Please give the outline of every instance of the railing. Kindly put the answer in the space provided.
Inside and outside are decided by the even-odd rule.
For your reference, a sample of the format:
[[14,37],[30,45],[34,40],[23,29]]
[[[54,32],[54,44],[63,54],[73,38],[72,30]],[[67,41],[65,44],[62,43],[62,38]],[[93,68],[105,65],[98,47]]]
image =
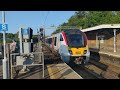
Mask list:
[[[19,54],[21,53],[16,53],[10,54],[11,59],[10,57],[10,59],[11,63],[10,61],[11,65],[10,63],[11,69],[11,79],[13,79],[13,68],[15,67],[22,66],[23,67],[36,66],[42,65],[43,69],[43,73],[42,77],[44,78],[44,57],[43,52],[34,52],[30,53],[25,53]],[[23,63],[17,63],[20,61],[16,59],[19,57],[19,58],[23,58],[19,60],[23,60],[23,61]],[[22,59],[26,59],[24,60]]]

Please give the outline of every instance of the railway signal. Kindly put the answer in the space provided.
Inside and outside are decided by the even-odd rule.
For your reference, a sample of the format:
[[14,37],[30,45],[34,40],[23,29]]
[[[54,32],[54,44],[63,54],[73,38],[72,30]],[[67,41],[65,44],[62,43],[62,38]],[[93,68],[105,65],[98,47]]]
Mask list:
[[44,28],[40,28],[40,32],[39,30],[40,34],[39,32],[40,38],[40,40],[43,42],[45,42],[45,32]]
[[43,32],[43,28],[40,28],[40,40],[43,40],[43,35],[44,37]]

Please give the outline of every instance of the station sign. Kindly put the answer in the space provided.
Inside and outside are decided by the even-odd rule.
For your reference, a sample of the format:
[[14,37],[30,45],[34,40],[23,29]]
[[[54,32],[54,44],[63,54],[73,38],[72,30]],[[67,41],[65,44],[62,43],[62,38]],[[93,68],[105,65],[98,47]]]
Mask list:
[[8,31],[8,24],[0,24],[0,31]]

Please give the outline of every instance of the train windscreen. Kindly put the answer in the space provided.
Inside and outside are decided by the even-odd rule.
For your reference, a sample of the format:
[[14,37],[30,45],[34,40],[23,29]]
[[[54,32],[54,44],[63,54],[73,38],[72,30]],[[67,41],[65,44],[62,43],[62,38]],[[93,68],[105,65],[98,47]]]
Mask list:
[[84,39],[83,34],[70,34],[68,35],[67,36],[68,46],[71,47],[75,47],[80,48],[81,47],[85,47],[85,43]]
[[77,48],[81,47],[85,47],[86,46],[83,34],[79,29],[67,29],[63,31],[65,32],[68,44],[69,47],[79,47]]

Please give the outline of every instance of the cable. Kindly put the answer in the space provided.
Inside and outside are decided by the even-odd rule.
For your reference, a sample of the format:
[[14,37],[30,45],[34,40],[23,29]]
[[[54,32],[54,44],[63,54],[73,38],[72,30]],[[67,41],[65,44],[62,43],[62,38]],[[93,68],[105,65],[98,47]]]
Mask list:
[[44,24],[44,26],[47,19],[49,12],[48,10],[48,12],[45,19]]

